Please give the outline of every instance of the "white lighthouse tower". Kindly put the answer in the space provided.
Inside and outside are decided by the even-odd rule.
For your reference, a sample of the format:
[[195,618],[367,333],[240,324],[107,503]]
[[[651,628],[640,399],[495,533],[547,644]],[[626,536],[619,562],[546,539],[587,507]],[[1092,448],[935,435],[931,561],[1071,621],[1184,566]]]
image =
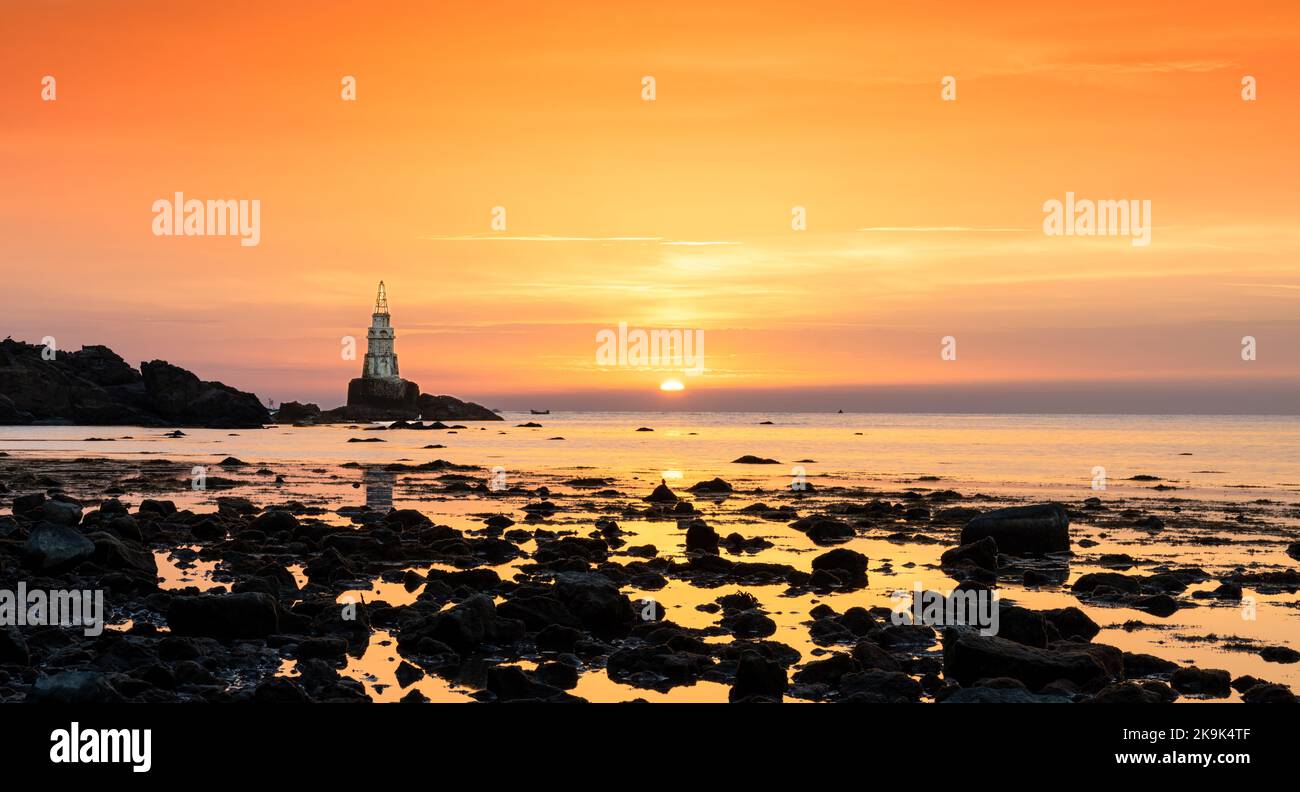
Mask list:
[[394,349],[395,334],[391,324],[384,282],[380,281],[370,328],[367,335],[368,345],[364,360],[362,378],[367,379],[399,379],[398,362]]

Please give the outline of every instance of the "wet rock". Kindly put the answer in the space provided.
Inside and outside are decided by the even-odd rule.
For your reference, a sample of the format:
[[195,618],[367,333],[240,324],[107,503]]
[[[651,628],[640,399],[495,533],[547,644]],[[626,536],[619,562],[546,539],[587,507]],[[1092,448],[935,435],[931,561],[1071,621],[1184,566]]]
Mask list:
[[823,659],[811,661],[794,673],[793,682],[800,684],[823,684],[837,687],[845,675],[859,672],[863,667],[849,654],[838,652],[833,652]]
[[1151,676],[1168,674],[1178,669],[1178,664],[1149,654],[1124,652],[1123,657],[1124,675],[1130,679]]
[[1172,687],[1180,693],[1202,695],[1219,698],[1230,696],[1230,676],[1227,671],[1214,669],[1201,669],[1193,666],[1176,670],[1171,674],[1170,681]]
[[732,611],[723,617],[721,624],[724,628],[730,631],[738,638],[759,638],[769,636],[775,633],[777,628],[775,622],[759,610],[755,609],[750,609],[739,611]]
[[1093,592],[1102,587],[1109,588],[1128,593],[1137,593],[1140,588],[1139,579],[1122,574],[1111,572],[1083,574],[1073,585],[1073,591],[1087,593]]
[[549,624],[538,632],[536,639],[536,644],[541,651],[565,652],[572,652],[577,643],[583,636],[581,630],[559,624]]
[[1293,704],[1300,703],[1290,689],[1281,684],[1263,683],[1250,688],[1242,694],[1242,702],[1249,704],[1271,704],[1275,703],[1286,704]]
[[20,665],[25,666],[30,663],[30,652],[27,644],[22,634],[16,626],[0,627],[0,665]]
[[696,483],[687,489],[688,491],[698,494],[714,494],[729,493],[733,491],[732,485],[721,478],[716,477],[713,479]]
[[1156,704],[1169,703],[1178,696],[1165,685],[1158,683],[1140,683],[1128,681],[1108,685],[1086,700],[1086,703],[1111,704]]
[[720,541],[720,546],[733,553],[753,553],[773,546],[773,543],[761,537],[746,538],[739,533],[733,532]]
[[715,554],[719,553],[719,537],[715,530],[702,520],[693,520],[687,529],[685,540],[685,547],[687,551],[697,551]]
[[780,702],[789,684],[785,667],[778,662],[762,655],[757,651],[748,650],[741,653],[729,699],[734,702],[741,701],[755,697],[771,698]]
[[142,499],[137,509],[137,513],[141,515],[153,515],[159,517],[165,517],[176,513],[177,509],[174,503],[170,501],[149,499]]
[[95,562],[108,569],[131,571],[152,577],[157,575],[156,561],[152,552],[135,542],[126,541],[116,536],[100,532],[89,534],[87,538],[93,542]]
[[1056,693],[1032,693],[1023,688],[970,687],[957,689],[937,700],[944,704],[1053,704],[1070,703],[1072,699],[1067,695]]
[[1048,650],[1035,648],[994,636],[982,636],[973,631],[950,628],[943,632],[944,676],[968,687],[983,678],[1008,677],[1020,680],[1032,691],[1058,679],[1065,679],[1082,684],[1105,678],[1107,674],[1101,662],[1085,651],[1071,650]]
[[42,505],[42,513],[43,519],[51,523],[69,526],[76,526],[82,519],[82,507],[78,504],[66,500],[56,499],[45,501]]
[[794,521],[790,526],[804,533],[816,544],[825,545],[841,543],[855,537],[855,530],[849,525],[841,521],[825,517],[811,516]]
[[298,704],[311,703],[312,699],[299,683],[295,680],[283,677],[271,677],[260,682],[253,693],[253,701],[258,704]]
[[1259,654],[1264,661],[1284,664],[1291,664],[1300,661],[1300,652],[1289,647],[1281,646],[1273,646],[1262,649]]
[[39,677],[27,697],[28,702],[44,704],[78,705],[119,703],[125,700],[121,693],[111,684],[107,674],[87,671],[65,671],[52,675]]
[[1078,638],[1085,641],[1089,641],[1097,635],[1101,630],[1100,626],[1083,611],[1076,607],[1068,606],[1063,608],[1046,610],[1042,612],[1044,616],[1063,638]]
[[760,457],[753,455],[744,455],[732,461],[733,464],[780,464],[780,462],[773,459]]
[[845,548],[836,548],[814,558],[811,565],[814,572],[827,571],[835,573],[840,579],[854,585],[866,585],[866,572],[868,564],[868,559],[864,554]]
[[1168,617],[1179,610],[1179,603],[1166,593],[1138,598],[1132,601],[1132,607],[1160,617]]
[[666,481],[661,481],[661,484],[657,486],[651,494],[642,499],[647,502],[661,504],[676,504],[679,499],[671,489],[666,485]]
[[23,551],[23,562],[26,567],[42,573],[55,573],[68,570],[93,557],[96,547],[91,541],[71,527],[43,521],[31,529]]
[[841,678],[839,685],[840,700],[845,703],[918,703],[923,693],[920,683],[904,673],[872,669],[860,672],[848,674]]
[[206,636],[221,639],[264,637],[279,632],[279,616],[276,602],[269,594],[249,592],[230,594],[208,594],[173,597],[167,612],[168,624],[174,634],[186,636]]
[[998,567],[998,544],[992,536],[985,536],[975,542],[964,544],[946,551],[942,555],[940,561],[942,566],[955,566],[967,561],[984,569],[996,571]]
[[667,689],[678,685],[691,684],[715,665],[713,659],[707,655],[689,651],[676,651],[665,645],[653,645],[619,649],[608,656],[606,671],[612,680],[636,686],[657,689]]
[[602,575],[591,573],[564,573],[557,575],[555,587],[557,597],[572,614],[588,629],[596,633],[598,637],[610,637],[626,634],[633,623],[634,613],[630,600],[619,592],[618,587]]
[[852,652],[853,659],[857,661],[860,667],[864,669],[877,669],[887,671],[897,671],[902,670],[898,661],[887,651],[878,645],[868,640],[862,640],[857,643]]
[[563,690],[570,690],[577,686],[579,678],[578,669],[569,664],[555,661],[548,661],[540,664],[535,671],[535,676],[537,680],[546,685]]
[[326,637],[313,637],[301,641],[298,645],[297,654],[298,658],[309,658],[342,660],[348,649],[348,642],[342,638]]
[[487,595],[477,594],[450,608],[430,616],[415,624],[403,626],[398,636],[399,649],[413,649],[418,647],[420,639],[427,638],[447,646],[463,656],[484,644],[500,645],[518,640],[524,633],[524,623],[518,619],[508,618],[499,615],[493,599]]
[[1041,554],[1070,550],[1068,513],[1061,504],[1051,503],[1026,506],[1011,507],[987,512],[971,520],[963,529],[960,542],[964,546],[992,536],[1001,552],[1017,555],[1028,554]]

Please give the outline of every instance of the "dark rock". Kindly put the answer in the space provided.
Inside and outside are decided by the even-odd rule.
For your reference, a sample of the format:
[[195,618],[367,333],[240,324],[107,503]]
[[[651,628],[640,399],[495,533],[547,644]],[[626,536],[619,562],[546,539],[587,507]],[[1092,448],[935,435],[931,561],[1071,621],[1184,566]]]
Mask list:
[[578,669],[571,665],[555,661],[548,661],[539,664],[535,672],[536,678],[544,684],[563,690],[570,690],[577,686],[579,678]]
[[1252,687],[1242,694],[1242,702],[1249,704],[1262,704],[1271,703],[1294,704],[1299,703],[1295,695],[1285,686],[1280,684],[1264,683]]
[[646,496],[643,500],[651,503],[670,504],[675,504],[679,499],[666,484],[666,482],[661,482],[650,495]]
[[47,522],[41,522],[31,529],[23,551],[23,564],[29,568],[44,573],[55,573],[68,570],[91,558],[95,552],[95,544],[71,527]]
[[125,699],[110,682],[106,674],[87,671],[66,671],[50,676],[43,676],[37,679],[27,698],[28,702],[47,704],[78,705],[120,703]]
[[1291,664],[1300,661],[1300,652],[1289,647],[1281,646],[1274,646],[1265,648],[1259,652],[1260,657],[1266,661],[1285,664]]
[[849,674],[841,678],[839,688],[841,700],[847,703],[914,703],[919,701],[923,692],[920,683],[904,673],[872,669],[865,671]]
[[175,635],[202,636],[224,639],[264,637],[279,632],[279,619],[276,601],[268,594],[250,592],[233,594],[208,594],[173,597],[167,613],[168,624]]
[[994,571],[998,569],[998,544],[992,536],[986,536],[976,541],[950,549],[944,552],[941,557],[941,564],[945,566],[952,566],[957,565],[964,561],[968,561],[982,568]]
[[1168,617],[1179,610],[1179,603],[1166,593],[1138,598],[1131,603],[1134,608],[1162,617]]
[[822,545],[841,543],[855,537],[855,531],[850,525],[838,520],[815,516],[801,519],[791,523],[792,527],[805,533],[815,544]]
[[851,655],[840,652],[835,652],[822,659],[809,662],[794,674],[793,681],[798,684],[822,684],[837,686],[845,675],[859,672],[863,668]]
[[188,371],[165,362],[156,360],[142,363],[140,370],[148,401],[153,410],[169,423],[185,426],[200,426],[230,428],[254,428],[270,422],[270,415],[256,395],[237,390],[218,382],[204,382]]
[[688,527],[685,538],[685,549],[689,551],[700,551],[715,554],[719,553],[719,536],[713,528],[701,520],[693,520]]
[[699,482],[688,488],[688,491],[699,494],[708,494],[729,493],[733,491],[732,485],[721,478],[716,477],[712,480]]
[[1182,693],[1203,695],[1211,697],[1227,697],[1231,692],[1230,684],[1231,678],[1227,671],[1214,669],[1203,670],[1193,666],[1176,670],[1171,675],[1170,682],[1173,688]]
[[443,421],[449,420],[462,421],[503,421],[502,417],[491,410],[476,403],[463,401],[447,395],[432,395],[423,393],[418,396],[417,405],[421,419]]
[[1149,654],[1124,652],[1123,658],[1124,675],[1130,679],[1158,675],[1168,674],[1178,669],[1177,664]]
[[982,636],[973,631],[950,628],[943,632],[944,656],[944,676],[968,687],[983,678],[1008,677],[1020,680],[1031,690],[1037,690],[1056,679],[1065,679],[1081,684],[1105,678],[1108,674],[1100,661],[1086,651],[1074,650],[1048,650],[1031,647],[994,636]]
[[1135,682],[1127,681],[1108,685],[1086,700],[1089,703],[1130,704],[1156,704],[1167,703],[1172,699],[1154,687],[1150,688]]
[[728,696],[731,701],[740,701],[755,696],[772,698],[779,701],[783,697],[788,685],[786,670],[779,662],[764,656],[757,651],[747,650],[741,654],[732,688]]
[[54,499],[45,501],[42,505],[43,519],[51,523],[69,526],[76,526],[81,521],[82,513],[82,507],[78,504],[65,500]]
[[555,589],[557,597],[572,614],[587,628],[603,638],[626,634],[633,623],[634,613],[631,601],[619,592],[618,587],[601,575],[593,573],[562,573],[556,577]]
[[1069,523],[1066,508],[1055,503],[1013,507],[986,512],[968,522],[962,531],[960,543],[965,546],[987,537],[992,537],[1001,552],[1017,555],[1028,554],[1040,554],[1070,550]]

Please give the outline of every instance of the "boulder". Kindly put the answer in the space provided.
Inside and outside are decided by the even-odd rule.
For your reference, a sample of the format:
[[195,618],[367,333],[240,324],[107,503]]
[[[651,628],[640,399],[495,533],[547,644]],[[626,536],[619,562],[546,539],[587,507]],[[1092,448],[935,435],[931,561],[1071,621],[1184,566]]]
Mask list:
[[956,566],[966,562],[970,562],[981,568],[996,572],[998,568],[998,544],[992,536],[985,536],[974,542],[949,549],[942,554],[940,561],[942,566]]
[[399,647],[417,647],[421,638],[429,638],[448,647],[462,655],[474,652],[484,643],[496,645],[517,640],[524,635],[524,623],[519,620],[500,616],[492,598],[483,594],[477,594],[450,608],[433,615],[411,627],[403,628],[399,636]]
[[45,500],[42,506],[42,516],[48,522],[71,526],[79,525],[82,515],[82,507],[78,504],[65,500],[57,499]]
[[54,675],[38,677],[26,700],[33,703],[74,705],[122,703],[125,699],[110,682],[106,674],[100,672],[82,671],[65,671]]
[[627,634],[633,624],[635,615],[631,601],[619,592],[618,587],[602,575],[595,573],[562,573],[556,576],[555,587],[557,598],[585,627],[603,638]]
[[24,565],[33,570],[44,573],[56,573],[68,570],[91,558],[95,552],[95,544],[71,527],[42,521],[34,527],[29,534],[23,553]]
[[1016,555],[1034,555],[1070,550],[1068,513],[1063,505],[1053,503],[1000,509],[984,513],[970,520],[962,530],[960,545],[967,545],[988,537],[992,538],[1001,552]]
[[279,614],[276,601],[268,594],[257,592],[225,594],[204,594],[171,598],[167,614],[168,623],[174,635],[203,636],[224,639],[264,637],[279,632]]
[[491,421],[502,421],[502,417],[491,410],[476,403],[463,401],[447,395],[438,395],[420,394],[417,400],[417,406],[421,418],[425,420]]
[[1101,662],[1087,651],[1072,649],[1061,650],[1036,648],[994,636],[983,636],[972,630],[949,628],[943,632],[943,660],[944,676],[967,687],[984,678],[1007,677],[1020,680],[1033,692],[1053,681],[1063,679],[1079,684],[1105,679],[1108,675]]
[[1230,684],[1231,680],[1230,674],[1226,670],[1210,669],[1201,669],[1193,666],[1179,669],[1171,673],[1170,682],[1171,686],[1180,693],[1199,695],[1220,698],[1229,696],[1231,692]]
[[732,485],[721,478],[715,477],[714,479],[697,483],[688,488],[688,491],[699,494],[714,494],[729,493],[733,491]]
[[756,697],[779,701],[783,698],[788,682],[785,668],[774,660],[765,657],[757,651],[748,650],[741,653],[732,687],[728,699],[734,702]]
[[665,504],[675,504],[679,499],[666,484],[666,482],[662,482],[653,491],[650,495],[644,497],[643,500],[650,503]]

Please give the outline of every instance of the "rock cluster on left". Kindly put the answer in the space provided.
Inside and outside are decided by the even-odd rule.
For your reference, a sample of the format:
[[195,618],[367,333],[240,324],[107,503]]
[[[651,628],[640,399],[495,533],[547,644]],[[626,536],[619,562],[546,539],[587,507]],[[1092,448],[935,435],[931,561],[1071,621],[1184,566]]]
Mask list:
[[223,428],[253,428],[270,422],[270,415],[257,396],[217,382],[202,381],[191,372],[163,361],[145,361],[137,371],[106,346],[86,346],[75,352],[58,351],[51,360],[44,359],[42,346],[6,339],[0,342],[0,424],[72,424],[97,425],[184,426]]

